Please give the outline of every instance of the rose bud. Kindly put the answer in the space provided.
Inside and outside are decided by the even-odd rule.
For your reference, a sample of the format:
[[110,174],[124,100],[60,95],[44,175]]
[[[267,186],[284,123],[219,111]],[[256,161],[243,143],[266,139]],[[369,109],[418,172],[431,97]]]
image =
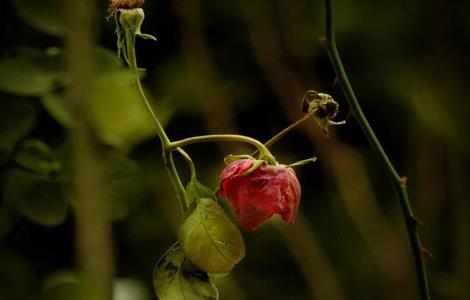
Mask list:
[[229,200],[231,208],[237,216],[242,227],[248,230],[254,230],[258,228],[260,224],[268,219],[274,214],[279,214],[286,223],[293,223],[300,201],[301,188],[295,173],[291,167],[281,164],[273,166],[263,161],[260,165],[258,160],[259,166],[253,170],[251,170],[254,164],[253,159],[239,159],[229,164],[222,172],[220,176],[220,188],[221,194]]

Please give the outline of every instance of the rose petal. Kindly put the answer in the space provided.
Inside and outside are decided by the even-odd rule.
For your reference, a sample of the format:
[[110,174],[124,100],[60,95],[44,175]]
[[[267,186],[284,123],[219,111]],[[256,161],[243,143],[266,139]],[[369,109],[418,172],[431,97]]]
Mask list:
[[290,223],[294,221],[300,201],[301,188],[293,169],[285,165],[279,165],[275,166],[267,165],[263,165],[248,175],[241,175],[254,164],[248,159],[236,161],[226,167],[222,172],[220,179],[221,194],[228,199],[231,207],[237,216],[241,225],[248,230],[253,230],[258,228],[260,224],[267,220],[274,214],[279,214],[285,222]]

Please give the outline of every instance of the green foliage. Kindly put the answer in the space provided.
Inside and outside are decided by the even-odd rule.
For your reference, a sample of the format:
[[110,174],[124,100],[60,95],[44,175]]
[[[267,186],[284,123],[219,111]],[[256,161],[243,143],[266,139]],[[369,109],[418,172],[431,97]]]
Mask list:
[[25,96],[38,96],[49,93],[55,89],[63,80],[63,69],[62,60],[59,49],[53,48],[44,51],[32,48],[17,48],[11,56],[5,56],[0,59],[0,90],[10,93]]
[[211,199],[213,200],[217,200],[217,199],[214,192],[209,188],[200,183],[197,179],[194,179],[190,181],[186,187],[185,194],[186,200],[188,204],[189,205],[190,205],[198,199],[203,198]]
[[96,86],[92,98],[89,102],[89,113],[96,127],[97,132],[104,142],[112,146],[126,150],[137,143],[156,135],[154,123],[152,119],[140,97],[134,83],[134,75],[126,70],[116,72],[107,73],[97,78]]
[[121,220],[125,219],[128,214],[129,210],[128,204],[126,200],[121,197],[120,195],[114,193],[110,195],[110,202],[111,206],[109,216],[112,220]]
[[229,218],[224,211],[214,200],[205,198],[199,198],[192,206],[180,228],[178,234],[181,245],[186,255],[191,262],[198,267],[203,270],[210,273],[225,273],[231,270],[235,264],[239,262],[245,255],[245,247],[243,239],[240,232],[236,226]]
[[42,291],[40,296],[40,300],[77,300],[81,299],[79,291],[81,287],[79,282],[78,277],[74,272],[68,271],[57,271],[47,276],[43,282]]
[[47,144],[39,140],[27,140],[23,141],[19,149],[15,155],[14,160],[18,165],[36,174],[48,177],[56,175],[60,171],[61,167],[61,163],[56,159],[52,151]]
[[37,29],[45,33],[57,36],[61,36],[65,34],[65,26],[62,11],[63,1],[59,0],[44,0],[40,1],[30,0],[11,0],[18,14],[22,19],[25,22]]
[[218,299],[218,291],[211,280],[206,273],[196,268],[190,263],[179,245],[175,245],[159,261],[155,267],[153,275],[153,281],[156,294],[162,300],[185,300],[189,299],[196,300],[214,300]]
[[4,182],[3,199],[12,206],[17,208],[20,213],[27,219],[38,224],[45,226],[56,226],[62,223],[65,219],[68,213],[68,201],[64,192],[64,188],[61,183],[55,182],[45,179],[41,176],[17,170],[12,170],[6,174]]
[[[137,39],[138,65],[149,69],[146,85],[158,101],[151,103],[164,126],[178,106],[178,115],[168,133],[170,140],[206,133],[241,132],[265,140],[296,117],[303,87],[331,93],[341,106],[339,118],[348,118],[348,125],[335,130],[330,141],[316,135],[312,124],[272,147],[281,161],[295,161],[314,151],[322,162],[313,169],[299,169],[303,190],[301,210],[306,221],[283,227],[273,222],[246,237],[250,255],[218,286],[223,299],[339,299],[331,289],[350,299],[416,298],[407,242],[398,234],[402,219],[385,176],[372,155],[353,117],[349,117],[346,101],[340,91],[341,81],[335,81],[327,55],[316,39],[324,34],[323,1],[206,1],[202,3],[146,1],[144,31],[158,35],[158,43]],[[410,199],[418,217],[426,225],[418,227],[424,246],[435,254],[429,270],[434,299],[470,299],[468,268],[469,239],[468,164],[470,150],[467,86],[469,74],[470,1],[395,1],[392,6],[388,1],[334,1],[334,18],[338,44],[354,87],[367,115],[400,174],[409,178]],[[69,266],[73,251],[74,227],[68,222],[54,229],[41,227],[60,223],[76,203],[70,195],[74,154],[69,152],[66,131],[75,128],[75,114],[67,105],[68,81],[65,71],[63,49],[55,48],[66,44],[62,0],[8,0],[2,11],[0,67],[0,299],[68,300],[83,297],[72,273],[54,273]],[[128,107],[136,104],[133,81],[114,51],[97,47],[92,80],[97,89],[89,91],[98,102],[90,105],[90,119],[95,122],[109,167],[106,171],[112,190],[105,198],[111,210],[104,214],[113,221],[118,272],[147,285],[149,264],[173,238],[181,220],[173,191],[162,164],[157,140],[143,143],[154,136],[151,121],[142,121],[143,108]],[[213,299],[218,294],[211,280],[223,279],[228,273],[205,273],[191,264],[180,247],[164,259],[181,261],[178,274],[170,278],[169,270],[160,269],[159,291],[171,299]],[[191,155],[198,168],[197,174],[215,187],[223,153],[247,153],[239,144],[193,145]],[[213,192],[195,180],[187,185],[185,197],[194,206],[187,218],[195,220],[198,198],[214,199]],[[95,20],[96,43],[111,46],[114,33],[113,20]],[[187,242],[190,253],[210,239],[186,219],[184,225],[203,236],[193,243]],[[189,169],[175,161],[183,179],[189,177]],[[108,0],[96,2],[103,17]],[[136,113],[132,118],[121,117],[125,111]],[[230,205],[221,198],[218,205]],[[187,240],[196,239],[193,232]]]
[[46,93],[41,96],[40,101],[43,106],[56,121],[60,124],[66,128],[70,128],[70,127],[74,126],[75,120],[74,122],[73,116],[69,110],[65,102],[65,98],[61,94],[57,93]]
[[36,111],[31,102],[11,97],[13,99],[6,99],[6,97],[0,97],[0,103],[1,107],[0,112],[0,162],[4,162],[4,161],[10,153],[17,142],[26,136],[26,135],[33,127],[36,121]]
[[138,167],[136,162],[124,154],[117,151],[109,150],[107,154],[109,159],[109,165],[111,177],[113,179],[121,179],[129,177],[136,174],[138,171]]

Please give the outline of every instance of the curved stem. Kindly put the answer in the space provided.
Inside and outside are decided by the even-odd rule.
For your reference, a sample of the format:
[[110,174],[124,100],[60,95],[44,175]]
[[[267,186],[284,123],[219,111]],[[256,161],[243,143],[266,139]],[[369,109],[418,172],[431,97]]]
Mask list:
[[263,143],[253,138],[247,136],[232,134],[210,134],[212,135],[207,135],[191,137],[176,141],[170,142],[167,148],[167,151],[172,151],[179,147],[182,147],[186,145],[205,142],[219,141],[234,142],[241,142],[253,145],[260,152],[260,156],[265,159],[270,163],[277,163],[274,157]]
[[[284,136],[293,129],[295,128],[310,118],[315,112],[315,110],[312,110],[306,114],[290,125],[272,137],[267,141],[264,143],[265,147],[269,148],[271,146]],[[252,156],[256,154],[259,150],[258,149],[251,154]]]
[[276,142],[290,131],[298,126],[310,118],[315,112],[315,110],[312,110],[287,127],[281,131],[264,143],[265,146],[268,147],[272,146]]
[[163,159],[168,173],[174,189],[176,191],[181,210],[183,214],[186,212],[189,207],[189,204],[185,196],[185,189],[179,176],[173,160],[173,153],[171,152],[168,153],[164,152]]
[[196,169],[194,164],[191,158],[187,152],[181,148],[177,148],[176,151],[178,151],[180,153],[187,163],[189,165],[191,174],[191,181],[196,179],[197,177]]
[[166,134],[162,125],[155,113],[147,97],[146,96],[140,81],[139,74],[139,70],[137,66],[137,61],[135,49],[135,33],[126,30],[125,34],[127,58],[130,70],[134,73],[136,85],[140,95],[144,102],[149,112],[152,116],[155,122],[158,135],[162,145],[162,156],[164,164],[178,198],[183,213],[187,210],[188,206],[185,199],[185,190],[175,166],[171,152],[167,151],[168,146],[171,142]]
[[423,249],[416,226],[420,223],[415,217],[408,199],[408,194],[406,188],[406,178],[400,177],[370,125],[357,99],[341,60],[336,44],[333,27],[331,0],[325,0],[326,38],[322,39],[323,44],[329,56],[341,85],[342,90],[350,106],[353,113],[362,129],[370,144],[378,156],[392,182],[397,194],[404,217],[408,235],[414,258],[419,287],[420,297],[423,300],[428,300],[430,297],[426,268],[422,254]]

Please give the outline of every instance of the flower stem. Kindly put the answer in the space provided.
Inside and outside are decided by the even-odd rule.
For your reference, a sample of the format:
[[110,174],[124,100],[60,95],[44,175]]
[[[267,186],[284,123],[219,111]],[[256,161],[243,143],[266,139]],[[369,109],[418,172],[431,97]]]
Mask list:
[[186,151],[179,147],[175,150],[178,151],[185,160],[189,166],[190,167],[191,177],[191,181],[196,180],[197,176],[196,169],[194,164],[190,156],[189,155]]
[[[288,133],[293,129],[312,117],[315,112],[315,110],[311,110],[311,111],[307,113],[296,121],[278,133],[272,137],[267,141],[263,145],[268,148],[271,146]],[[252,156],[256,154],[259,150],[257,149],[251,154]]]
[[128,30],[125,31],[127,60],[131,71],[132,71],[135,77],[135,83],[140,95],[146,106],[149,112],[152,116],[155,122],[158,135],[162,145],[162,156],[164,164],[178,198],[181,209],[183,213],[187,210],[188,206],[185,199],[185,190],[177,171],[174,163],[172,153],[166,149],[171,143],[161,123],[155,113],[144,91],[140,81],[136,55],[135,46],[135,41],[136,37],[135,33]]
[[167,150],[172,151],[179,147],[183,147],[183,146],[196,143],[217,141],[236,142],[241,142],[249,144],[255,146],[260,153],[261,158],[266,159],[270,163],[277,163],[274,157],[263,143],[253,138],[247,136],[232,134],[213,134],[209,135],[198,136],[187,138],[180,140],[171,142],[168,146]]
[[144,91],[140,81],[139,74],[139,70],[137,66],[137,61],[135,49],[135,34],[126,30],[126,36],[127,54],[129,66],[130,70],[134,73],[135,79],[135,83],[138,89],[140,95],[146,106],[148,110],[155,122],[157,129],[157,133],[164,149],[171,142],[167,136],[161,123],[155,113]]
[[406,186],[406,178],[401,178],[390,160],[364,114],[352,88],[338,52],[334,34],[332,16],[332,7],[331,0],[325,0],[326,38],[321,39],[332,63],[344,94],[350,106],[352,111],[370,144],[378,156],[392,182],[397,194],[404,217],[406,227],[414,258],[419,288],[420,296],[421,300],[429,300],[430,296],[426,270],[426,268],[422,254],[423,249],[416,226],[419,222],[414,216],[408,197]]
[[180,178],[174,163],[173,156],[173,152],[164,152],[163,156],[163,160],[165,165],[171,181],[174,189],[175,189],[182,213],[185,213],[189,207],[189,205],[185,196],[185,189]]

